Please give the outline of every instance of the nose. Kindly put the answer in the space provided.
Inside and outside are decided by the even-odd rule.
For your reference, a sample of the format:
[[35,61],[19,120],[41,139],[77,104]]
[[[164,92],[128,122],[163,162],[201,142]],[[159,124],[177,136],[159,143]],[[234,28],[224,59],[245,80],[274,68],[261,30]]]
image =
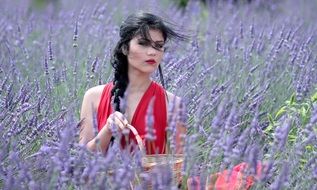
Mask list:
[[151,56],[155,56],[156,55],[158,50],[157,50],[151,46],[147,48],[147,54]]

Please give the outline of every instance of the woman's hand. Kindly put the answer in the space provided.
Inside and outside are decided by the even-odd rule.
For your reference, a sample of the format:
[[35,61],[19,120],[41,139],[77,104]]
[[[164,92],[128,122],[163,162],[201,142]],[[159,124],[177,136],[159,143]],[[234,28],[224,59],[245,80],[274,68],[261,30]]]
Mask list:
[[119,129],[119,133],[120,132],[124,134],[129,131],[128,126],[127,128],[128,122],[128,121],[124,115],[120,112],[117,111],[113,113],[108,117],[107,122],[105,127],[109,127],[110,131],[113,133],[117,132],[117,129]]
[[100,131],[96,137],[90,141],[87,145],[88,149],[94,151],[98,149],[99,149],[104,153],[107,151],[109,144],[111,140],[112,136],[116,136],[119,132],[123,134],[129,134],[129,129],[127,128],[128,122],[128,121],[125,116],[121,113],[117,111],[116,111],[109,116],[105,125]]

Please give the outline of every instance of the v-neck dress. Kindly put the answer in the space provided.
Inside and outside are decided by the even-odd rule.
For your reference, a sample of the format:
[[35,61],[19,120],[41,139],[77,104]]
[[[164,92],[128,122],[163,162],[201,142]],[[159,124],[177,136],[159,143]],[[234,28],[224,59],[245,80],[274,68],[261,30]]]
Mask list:
[[[137,106],[131,121],[131,125],[136,128],[145,146],[147,154],[157,154],[165,153],[166,139],[167,113],[165,91],[163,87],[154,81],[152,81],[150,85],[143,95],[140,101]],[[113,83],[111,82],[106,84],[103,90],[99,103],[97,115],[98,131],[100,131],[106,123],[109,116],[113,111],[111,99],[111,91],[113,87]],[[146,118],[148,107],[152,98],[154,98],[153,107],[154,131],[156,138],[153,142],[145,141],[146,129]],[[129,137],[129,143],[138,144],[132,132],[130,132]],[[127,143],[125,139],[121,137],[121,144],[124,149]]]

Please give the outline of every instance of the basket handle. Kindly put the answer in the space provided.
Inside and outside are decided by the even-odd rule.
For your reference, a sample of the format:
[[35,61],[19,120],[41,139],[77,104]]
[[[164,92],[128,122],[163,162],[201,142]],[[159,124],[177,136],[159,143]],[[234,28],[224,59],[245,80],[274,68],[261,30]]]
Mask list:
[[145,147],[142,140],[137,131],[132,125],[128,124],[127,123],[127,128],[129,128],[131,130],[135,137],[137,141],[140,151],[144,154],[145,154]]

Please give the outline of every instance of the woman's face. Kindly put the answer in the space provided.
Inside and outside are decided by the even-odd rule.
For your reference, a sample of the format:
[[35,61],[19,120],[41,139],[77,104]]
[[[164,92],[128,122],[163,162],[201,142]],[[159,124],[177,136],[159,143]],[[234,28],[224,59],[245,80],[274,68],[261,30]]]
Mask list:
[[127,56],[128,62],[129,64],[128,69],[129,67],[129,72],[132,71],[137,71],[143,73],[151,74],[152,73],[156,70],[162,59],[164,51],[164,39],[161,31],[157,30],[154,30],[150,29],[149,34],[151,38],[151,40],[143,38],[142,37],[141,35],[137,35],[133,38],[131,40],[129,44],[129,50]]

